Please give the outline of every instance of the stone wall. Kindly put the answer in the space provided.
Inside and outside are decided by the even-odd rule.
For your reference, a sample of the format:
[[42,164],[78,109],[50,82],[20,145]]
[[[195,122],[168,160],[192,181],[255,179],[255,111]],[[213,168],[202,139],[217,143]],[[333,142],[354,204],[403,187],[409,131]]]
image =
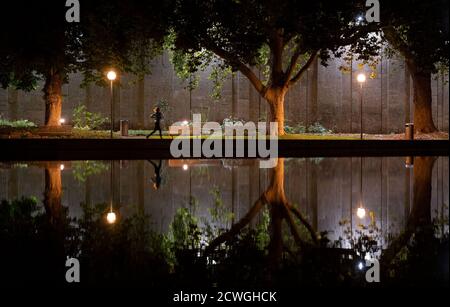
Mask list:
[[[129,119],[132,128],[149,128],[153,125],[149,118],[152,108],[159,99],[167,100],[171,108],[170,114],[166,114],[166,125],[190,117],[190,111],[202,114],[204,119],[221,121],[230,115],[252,121],[267,117],[267,104],[256,92],[244,76],[238,73],[228,79],[223,86],[222,98],[215,102],[210,96],[212,89],[212,81],[208,79],[209,70],[200,74],[200,84],[198,88],[190,92],[174,72],[167,55],[163,55],[153,61],[153,72],[140,82],[131,76],[122,76],[119,82],[121,86],[115,86],[115,119]],[[338,68],[343,64],[341,59],[334,59],[325,67],[316,62],[296,85],[287,94],[285,106],[286,116],[288,125],[320,123],[327,128],[337,132],[360,132],[360,88],[356,81],[357,63],[353,63],[353,73],[344,73]],[[364,88],[363,103],[363,123],[364,131],[372,133],[386,133],[403,131],[405,122],[409,122],[413,119],[412,92],[412,84],[409,74],[405,69],[404,61],[400,59],[383,59],[377,69],[376,79],[368,79]],[[101,113],[108,117],[110,113],[110,90],[92,85],[85,88],[80,87],[82,77],[78,74],[70,75],[70,81],[64,88],[63,117],[70,121],[72,116],[73,108],[79,104],[85,104],[90,111]],[[0,90],[0,113],[3,117],[13,119],[26,118],[39,124],[43,124],[44,112],[43,94],[40,89],[29,93],[10,89]],[[433,81],[433,106],[435,123],[440,129],[448,131],[448,76],[444,77],[438,76]]]

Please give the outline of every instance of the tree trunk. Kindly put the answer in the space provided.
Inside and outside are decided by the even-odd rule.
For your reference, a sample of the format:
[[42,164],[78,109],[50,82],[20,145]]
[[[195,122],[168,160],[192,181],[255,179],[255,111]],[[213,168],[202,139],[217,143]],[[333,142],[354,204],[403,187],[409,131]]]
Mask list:
[[45,182],[44,203],[45,209],[48,216],[51,224],[55,226],[59,226],[61,221],[62,213],[62,208],[61,199],[62,193],[61,172],[60,168],[56,166],[49,166],[45,168]]
[[62,107],[62,90],[63,78],[59,73],[55,72],[51,72],[46,76],[46,80],[43,91],[44,91],[44,98],[46,106],[45,109],[45,126],[60,126],[60,122]]
[[413,204],[411,212],[407,218],[407,222],[406,229],[400,236],[390,243],[388,248],[384,250],[381,258],[382,266],[388,267],[403,247],[407,245],[413,235],[416,234],[416,240],[418,234],[431,240],[433,234],[431,214],[432,182],[432,176],[433,168],[436,158],[434,157],[416,157],[414,160],[414,171]]
[[267,91],[265,98],[269,104],[270,110],[270,121],[278,123],[278,135],[280,136],[285,134],[284,125],[285,118],[284,115],[284,104],[285,96],[287,92],[287,88],[272,88]]
[[413,206],[410,219],[408,222],[410,228],[427,227],[431,227],[432,220],[431,219],[431,209],[432,187],[432,177],[433,169],[436,158],[434,157],[416,157],[414,161],[414,185]]
[[432,112],[432,101],[431,78],[431,72],[420,71],[412,62],[408,62],[409,69],[410,69],[413,82],[414,92],[414,124],[416,133],[429,133],[437,131],[433,121]]

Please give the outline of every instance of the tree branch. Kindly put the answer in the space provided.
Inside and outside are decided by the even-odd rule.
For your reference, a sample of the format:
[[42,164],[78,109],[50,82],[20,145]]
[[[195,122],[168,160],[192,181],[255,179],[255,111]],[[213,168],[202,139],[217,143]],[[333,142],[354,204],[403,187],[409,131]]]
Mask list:
[[272,59],[272,72],[271,70],[272,77],[272,81],[285,79],[284,78],[285,75],[283,71],[283,54],[285,43],[282,35],[281,30],[274,30],[270,36],[269,42],[269,46],[271,51]]
[[294,70],[298,60],[301,54],[301,49],[299,45],[298,44],[296,50],[294,53],[291,59],[290,63],[286,72],[286,82],[288,82]]
[[294,84],[302,77],[303,73],[307,70],[317,57],[318,55],[318,50],[314,50],[312,54],[308,60],[304,65],[293,78],[289,81],[289,85],[293,85]]
[[232,226],[230,230],[226,232],[214,239],[211,243],[205,250],[205,255],[210,254],[215,248],[221,244],[234,238],[255,216],[259,212],[263,205],[267,202],[265,197],[263,194],[256,202],[253,206],[243,218],[238,222]]
[[396,31],[394,27],[390,26],[387,26],[382,29],[385,37],[388,42],[395,48],[405,57],[411,59],[413,58],[413,56],[409,49],[407,45]]
[[300,247],[300,248],[304,248],[306,246],[305,242],[301,239],[300,235],[293,219],[290,213],[290,209],[288,204],[283,204],[283,206],[285,210],[285,216],[286,218],[292,234],[294,237],[294,239],[296,242]]
[[263,96],[264,96],[267,89],[253,71],[249,67],[239,60],[234,56],[225,50],[215,45],[212,44],[207,47],[218,56],[227,61],[231,63],[243,74],[247,77],[257,91]]
[[288,204],[288,207],[296,216],[307,229],[309,232],[314,243],[317,244],[318,242],[318,238],[313,228],[306,219],[296,207],[290,204]]

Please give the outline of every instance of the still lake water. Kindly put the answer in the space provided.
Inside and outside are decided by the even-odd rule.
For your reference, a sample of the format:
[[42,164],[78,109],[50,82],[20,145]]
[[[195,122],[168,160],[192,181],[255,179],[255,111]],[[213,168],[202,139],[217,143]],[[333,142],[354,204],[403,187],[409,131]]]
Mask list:
[[[448,200],[448,157],[418,157],[330,158],[279,159],[275,169],[260,169],[258,160],[201,160],[0,162],[0,228],[1,259],[2,283],[16,285],[40,282],[65,286],[65,262],[68,256],[80,260],[83,286],[119,285],[153,287],[180,287],[192,285],[215,286],[276,287],[340,285],[351,286],[375,286],[365,280],[365,259],[377,259],[381,263],[380,286],[400,286],[422,284],[448,285]],[[26,265],[32,256],[40,264],[31,269]]]

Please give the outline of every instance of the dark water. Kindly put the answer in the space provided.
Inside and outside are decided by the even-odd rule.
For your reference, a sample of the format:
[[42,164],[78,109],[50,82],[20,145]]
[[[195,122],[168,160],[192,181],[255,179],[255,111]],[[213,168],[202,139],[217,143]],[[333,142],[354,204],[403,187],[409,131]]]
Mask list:
[[[70,286],[65,280],[67,256],[80,262],[81,286],[135,286],[156,288],[201,287],[263,287],[346,286],[383,287],[417,285],[448,285],[448,157],[382,158],[333,158],[279,159],[277,168],[260,170],[258,160],[198,160],[14,162],[0,162],[0,231],[2,284],[11,286],[37,283]],[[380,283],[367,283],[365,259],[377,259],[380,265]]]

